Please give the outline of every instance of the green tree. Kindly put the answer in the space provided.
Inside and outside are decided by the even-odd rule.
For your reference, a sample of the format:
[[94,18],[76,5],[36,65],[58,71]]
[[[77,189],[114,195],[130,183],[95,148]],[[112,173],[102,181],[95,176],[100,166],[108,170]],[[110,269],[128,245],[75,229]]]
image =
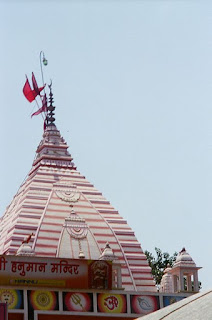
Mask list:
[[162,250],[156,247],[155,246],[156,258],[153,254],[146,250],[145,253],[146,256],[149,264],[152,270],[152,274],[154,279],[157,286],[159,286],[165,269],[166,269],[167,265],[171,265],[169,266],[172,267],[175,261],[177,256],[177,252],[173,252],[175,253],[171,256],[170,255],[168,252],[164,252],[163,254]]

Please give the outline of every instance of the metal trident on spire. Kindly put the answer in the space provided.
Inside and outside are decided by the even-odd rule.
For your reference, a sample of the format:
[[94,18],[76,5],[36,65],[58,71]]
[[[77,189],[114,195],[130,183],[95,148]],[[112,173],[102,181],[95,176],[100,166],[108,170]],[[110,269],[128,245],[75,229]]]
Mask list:
[[55,117],[54,119],[55,112],[54,114],[55,107],[53,105],[54,99],[53,101],[52,85],[52,80],[49,86],[50,91],[49,96],[49,106],[47,108],[46,125],[49,126],[55,125],[54,123],[55,121]]

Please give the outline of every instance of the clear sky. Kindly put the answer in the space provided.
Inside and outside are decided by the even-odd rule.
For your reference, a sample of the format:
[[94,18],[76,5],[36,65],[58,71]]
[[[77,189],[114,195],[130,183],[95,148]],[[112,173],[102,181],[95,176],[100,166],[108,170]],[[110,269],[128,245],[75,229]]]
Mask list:
[[1,142],[0,173],[0,214],[3,214],[31,167],[37,146],[42,138],[43,125],[41,116],[30,118],[30,114],[35,110],[35,103],[29,104],[22,93],[26,73],[30,77],[32,70],[41,85],[39,54],[42,49],[50,63],[44,70],[47,84],[52,79],[56,110],[56,124],[70,147],[70,151],[78,168],[104,195],[128,222],[134,231],[144,250],[153,251],[155,246],[172,254],[185,246],[198,266],[204,267],[198,274],[204,289],[212,288],[212,255],[212,99],[212,1],[207,1],[67,1],[6,1],[0,1],[0,30],[1,48],[0,52],[1,124],[0,128]]

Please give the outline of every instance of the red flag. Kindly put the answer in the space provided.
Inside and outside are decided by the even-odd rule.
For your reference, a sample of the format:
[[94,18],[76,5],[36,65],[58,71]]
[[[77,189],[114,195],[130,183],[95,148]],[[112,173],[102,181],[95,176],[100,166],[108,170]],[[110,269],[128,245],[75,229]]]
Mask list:
[[37,84],[37,82],[35,78],[33,71],[32,74],[32,82],[34,90],[36,93],[36,95],[40,95],[40,92],[44,89],[45,85],[43,87],[39,88]]
[[23,93],[26,98],[29,102],[33,102],[31,101],[35,100],[35,98],[37,95],[34,90],[32,90],[28,80],[28,79],[27,77],[25,84],[23,88]]
[[46,94],[45,94],[42,101],[42,107],[30,116],[32,117],[36,115],[38,115],[43,112],[47,112],[47,99]]
[[25,84],[23,88],[23,93],[27,100],[30,102],[34,101],[38,94],[39,96],[40,94],[40,93],[44,88],[46,86],[44,86],[40,88],[38,88],[37,83],[35,79],[34,75],[34,73],[32,78],[34,90],[32,90],[28,79],[27,77]]

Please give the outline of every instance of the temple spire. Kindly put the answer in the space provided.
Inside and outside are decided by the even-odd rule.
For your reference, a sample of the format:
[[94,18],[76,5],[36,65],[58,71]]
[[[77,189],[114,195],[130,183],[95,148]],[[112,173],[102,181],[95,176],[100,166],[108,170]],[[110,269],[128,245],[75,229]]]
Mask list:
[[50,91],[49,96],[49,106],[47,108],[46,125],[49,126],[55,126],[55,121],[54,114],[55,116],[54,109],[55,111],[55,106],[53,106],[53,102],[54,102],[53,98],[52,87],[52,81],[51,84],[49,86]]

